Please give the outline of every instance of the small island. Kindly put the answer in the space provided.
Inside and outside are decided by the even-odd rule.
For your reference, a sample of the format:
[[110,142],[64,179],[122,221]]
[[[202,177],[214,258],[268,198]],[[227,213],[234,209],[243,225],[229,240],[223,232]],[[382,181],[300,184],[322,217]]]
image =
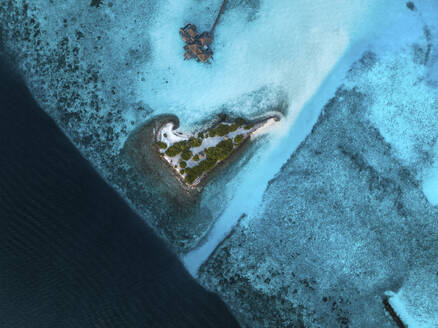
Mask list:
[[[163,238],[168,239],[177,252],[185,252],[195,247],[206,235],[212,225],[214,219],[202,196],[203,193],[208,200],[212,196],[244,166],[257,150],[264,146],[263,135],[278,128],[280,119],[284,119],[280,111],[268,111],[250,119],[222,114],[211,116],[203,122],[198,122],[195,129],[181,129],[179,118],[173,114],[158,115],[147,121],[132,132],[127,139],[120,154],[126,164],[126,174],[130,177],[123,180],[133,184],[128,186],[134,191],[131,198],[134,204],[140,208],[146,204],[146,210],[151,212],[152,225],[163,233]],[[212,189],[206,186],[212,182]],[[153,196],[154,202],[148,202]]]
[[160,155],[169,165],[174,171],[179,179],[187,186],[197,186],[209,172],[227,159],[233,153],[242,146],[244,142],[263,127],[269,126],[280,119],[277,115],[250,122],[242,118],[237,118],[231,121],[223,120],[209,129],[190,135],[177,132],[173,122],[167,122],[157,129],[155,135],[157,148]]

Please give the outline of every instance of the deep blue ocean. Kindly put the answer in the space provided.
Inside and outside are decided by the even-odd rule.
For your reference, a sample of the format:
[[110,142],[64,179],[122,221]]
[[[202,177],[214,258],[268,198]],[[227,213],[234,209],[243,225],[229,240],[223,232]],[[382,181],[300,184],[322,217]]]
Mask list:
[[76,327],[236,327],[237,323],[219,298],[205,290],[192,279],[177,258],[151,230],[101,178],[61,132],[52,120],[39,108],[22,82],[2,66],[0,70],[0,319],[0,328]]

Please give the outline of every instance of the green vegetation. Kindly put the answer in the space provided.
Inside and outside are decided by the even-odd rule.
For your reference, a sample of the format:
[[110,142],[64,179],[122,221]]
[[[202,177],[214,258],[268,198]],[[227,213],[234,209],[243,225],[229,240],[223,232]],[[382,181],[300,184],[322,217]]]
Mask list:
[[233,149],[233,143],[231,139],[227,139],[229,140],[224,140],[220,142],[214,147],[209,147],[205,149],[207,159],[211,159],[216,161],[220,161],[226,159],[231,153]]
[[188,184],[191,184],[204,173],[212,169],[218,161],[221,161],[225,159],[232,153],[233,149],[233,143],[231,139],[220,141],[215,147],[210,147],[205,150],[208,159],[202,161],[196,166],[192,168],[187,167],[185,170],[186,175],[185,180]]
[[196,174],[192,168],[187,168],[185,171],[187,174],[185,178],[184,179],[186,183],[191,184],[201,175]]
[[235,119],[235,124],[239,125],[240,126],[244,125],[246,122],[243,118],[240,117]]
[[188,160],[192,157],[193,153],[188,149],[184,149],[181,154],[181,157],[182,159],[187,161]]
[[219,126],[215,128],[215,130],[216,134],[220,136],[224,136],[230,132],[230,127],[229,125],[221,124]]
[[167,133],[164,133],[163,135],[166,139],[167,137]]
[[181,155],[184,160],[189,160],[193,154],[190,150],[191,147],[197,147],[201,146],[202,142],[202,140],[198,138],[193,138],[193,137],[186,141],[187,140],[177,142],[175,143],[166,150],[166,155],[170,157],[173,157],[181,153],[183,154]]
[[198,177],[202,176],[203,173],[206,172],[214,167],[216,163],[216,161],[212,159],[207,159],[200,162],[199,165],[192,168],[186,168],[185,171],[187,174],[185,178],[185,180],[188,184],[192,184]]
[[198,138],[191,137],[188,142],[190,147],[197,147],[201,146],[202,142],[202,139]]
[[186,141],[181,141],[175,143],[166,150],[166,155],[170,157],[173,157],[180,153],[184,150],[189,148],[188,142]]
[[201,163],[197,166],[203,171],[207,171],[211,169],[215,166],[216,163],[217,162],[211,159],[206,159],[206,160],[199,162]]
[[[243,127],[247,130],[251,129],[253,125],[247,122],[242,118],[236,118],[232,124],[221,123],[215,127],[206,132],[199,132],[197,136],[191,137],[187,140],[177,142],[167,148],[166,144],[162,142],[157,142],[158,146],[163,149],[166,149],[165,154],[170,157],[173,157],[181,153],[181,160],[179,161],[180,173],[185,176],[186,183],[191,184],[205,173],[215,167],[216,163],[224,160],[230,156],[234,149],[234,145],[242,143],[245,139],[245,134],[239,134],[232,139],[221,140],[216,146],[206,148],[204,151],[207,159],[201,160],[199,153],[193,156],[191,149],[192,148],[201,146],[204,138],[218,136],[222,137]],[[191,159],[199,163],[193,167],[187,167],[187,161]]]
[[234,142],[238,144],[239,144],[244,140],[244,136],[241,134],[237,135],[234,139]]
[[234,123],[233,124],[229,126],[229,132],[233,132],[237,130],[240,126],[238,124]]
[[228,133],[236,131],[240,126],[238,123],[234,123],[230,125],[225,124],[221,124],[216,127],[217,128],[212,128],[209,132],[210,137],[213,137],[217,135],[222,137],[223,136],[227,135]]
[[161,149],[165,149],[167,148],[167,144],[163,142],[159,141],[156,142],[156,143],[159,148]]
[[224,113],[222,113],[218,115],[219,119],[222,121],[228,120],[228,115]]

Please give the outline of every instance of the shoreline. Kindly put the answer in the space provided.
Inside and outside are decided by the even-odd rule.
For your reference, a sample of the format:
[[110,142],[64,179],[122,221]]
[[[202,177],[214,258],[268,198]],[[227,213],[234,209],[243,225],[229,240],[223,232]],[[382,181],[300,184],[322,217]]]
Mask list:
[[[131,196],[134,202],[144,203],[148,202],[148,198],[143,198],[149,193],[148,188],[157,200],[147,206],[155,218],[151,222],[157,233],[167,240],[172,248],[180,255],[187,254],[204,242],[214,225],[217,218],[213,216],[202,195],[210,195],[210,189],[206,186],[226,183],[237,173],[232,168],[242,159],[246,158],[247,150],[264,136],[255,139],[247,138],[237,148],[233,150],[229,157],[217,164],[196,187],[187,186],[175,172],[174,168],[159,155],[159,150],[155,139],[157,131],[163,126],[171,122],[176,130],[179,125],[179,118],[173,115],[160,115],[146,122],[135,130],[128,138],[121,152],[122,157],[128,166],[128,170],[134,170],[134,176],[138,181],[140,188],[145,189],[146,193],[139,192],[137,201],[137,193]],[[281,115],[265,115],[250,122],[256,122],[270,118],[280,119]],[[217,125],[223,120],[217,120],[215,116],[210,122],[214,121]],[[209,128],[213,126],[205,124]]]
[[[159,118],[159,124],[154,131],[154,140],[153,140],[155,151],[160,160],[164,162],[170,172],[179,182],[184,190],[190,191],[194,190],[201,192],[207,183],[219,168],[223,167],[237,158],[236,154],[240,154],[245,147],[243,146],[252,141],[256,138],[270,131],[275,124],[281,120],[281,113],[269,113],[271,114],[261,116],[251,120],[243,119],[242,126],[250,126],[249,130],[254,129],[248,133],[245,127],[244,132],[245,135],[240,143],[234,145],[232,151],[225,159],[217,161],[213,167],[203,173],[192,183],[188,183],[185,179],[184,175],[177,168],[171,157],[165,155],[165,151],[161,152],[157,144],[163,141],[160,137],[162,130],[171,123],[170,128],[171,132],[175,131],[174,138],[181,138],[181,141],[187,141],[191,138],[195,138],[201,134],[206,136],[216,127],[222,124],[232,124],[231,122],[240,118],[231,118],[224,114],[218,116],[217,120],[213,119],[211,124],[205,124],[208,126],[193,133],[184,134],[175,132],[179,127],[179,119],[175,116],[169,115],[168,119],[164,116]],[[198,147],[193,148],[201,148],[199,153],[204,156],[203,150],[208,147],[204,145],[204,148]],[[224,136],[221,141],[229,140],[228,136]],[[176,140],[173,144],[177,142]]]
[[[146,175],[151,178],[163,188],[169,199],[176,203],[186,206],[190,203],[194,202],[194,190],[188,188],[179,180],[170,167],[165,166],[157,148],[155,144],[155,133],[165,124],[172,122],[175,126],[179,126],[179,118],[173,115],[160,115],[150,120],[143,125],[137,128],[129,137],[124,147],[124,152],[129,162],[138,173],[142,176]],[[186,196],[181,199],[181,194]]]

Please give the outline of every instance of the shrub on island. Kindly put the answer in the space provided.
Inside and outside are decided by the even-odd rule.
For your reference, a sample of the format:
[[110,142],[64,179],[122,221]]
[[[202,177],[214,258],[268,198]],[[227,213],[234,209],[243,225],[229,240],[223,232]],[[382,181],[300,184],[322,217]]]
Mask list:
[[180,141],[175,143],[166,150],[166,155],[170,157],[173,157],[177,155],[189,147],[188,142],[186,141]]
[[172,146],[170,147],[166,150],[165,154],[170,157],[173,157],[180,153],[182,151],[180,151],[176,148]]
[[156,142],[156,143],[159,148],[161,149],[165,149],[167,148],[167,144],[163,142],[159,141]]
[[223,136],[224,136],[230,132],[230,126],[225,124],[219,124],[215,129],[216,134],[222,137]]
[[197,147],[201,146],[202,142],[202,139],[198,138],[191,137],[188,142],[189,146],[192,147]]
[[218,160],[223,160],[227,158],[231,153],[233,149],[233,144],[231,139],[222,141],[215,147],[209,147],[206,151],[207,155],[207,159],[200,162],[198,165],[191,168],[187,167],[185,169],[186,174],[185,179],[186,183],[191,184],[198,178],[202,176],[206,172],[210,170],[214,167]]
[[186,175],[185,179],[186,183],[191,184],[205,172],[213,168],[216,163],[216,160],[211,159],[207,159],[202,161],[196,166],[191,168],[187,167],[185,170]]
[[234,139],[234,142],[237,144],[239,144],[243,141],[244,137],[242,134],[237,135]]
[[237,126],[241,126],[245,124],[246,124],[246,122],[243,118],[239,117],[235,119],[235,124],[239,125]]
[[229,140],[224,140],[220,142],[214,147],[209,147],[205,150],[207,158],[212,160],[219,161],[226,159],[231,153],[233,149],[233,143],[231,139],[227,139]]
[[217,127],[210,130],[210,136],[213,137],[216,135],[223,137],[224,136],[231,132],[233,132],[237,130],[240,126],[239,124],[235,123],[234,123],[230,125],[221,123]]
[[184,149],[181,154],[181,157],[182,159],[187,161],[188,160],[192,157],[193,153],[188,149]]
[[211,159],[207,159],[205,160],[200,162],[200,164],[198,166],[202,172],[203,172],[207,171],[211,169],[215,166],[216,162],[215,160]]
[[[206,159],[201,161],[199,160],[201,159],[199,154],[194,155],[190,149],[192,147],[198,147],[202,145],[202,137],[213,137],[217,135],[222,137],[237,130],[245,121],[239,118],[231,125],[221,123],[215,128],[208,131],[208,134],[198,133],[198,137],[192,137],[188,140],[176,142],[165,150],[166,155],[172,157],[181,154],[181,159],[179,163],[180,168],[180,174],[185,175],[184,179],[187,184],[193,184],[195,180],[202,176],[206,172],[212,169],[218,161],[222,161],[229,157],[233,150],[234,146],[233,140],[236,144],[240,144],[244,139],[244,134],[239,134],[233,139],[228,139],[220,141],[215,147],[209,147],[205,149]],[[197,166],[192,167],[188,167],[186,161],[190,160],[193,156],[194,161],[199,162]],[[253,125],[246,125],[244,129],[250,129]]]
[[233,123],[233,124],[229,126],[229,132],[233,132],[237,130],[239,127],[239,125],[235,123]]
[[197,176],[193,173],[191,168],[187,168],[185,171],[186,175],[184,179],[186,183],[191,184],[196,180]]

